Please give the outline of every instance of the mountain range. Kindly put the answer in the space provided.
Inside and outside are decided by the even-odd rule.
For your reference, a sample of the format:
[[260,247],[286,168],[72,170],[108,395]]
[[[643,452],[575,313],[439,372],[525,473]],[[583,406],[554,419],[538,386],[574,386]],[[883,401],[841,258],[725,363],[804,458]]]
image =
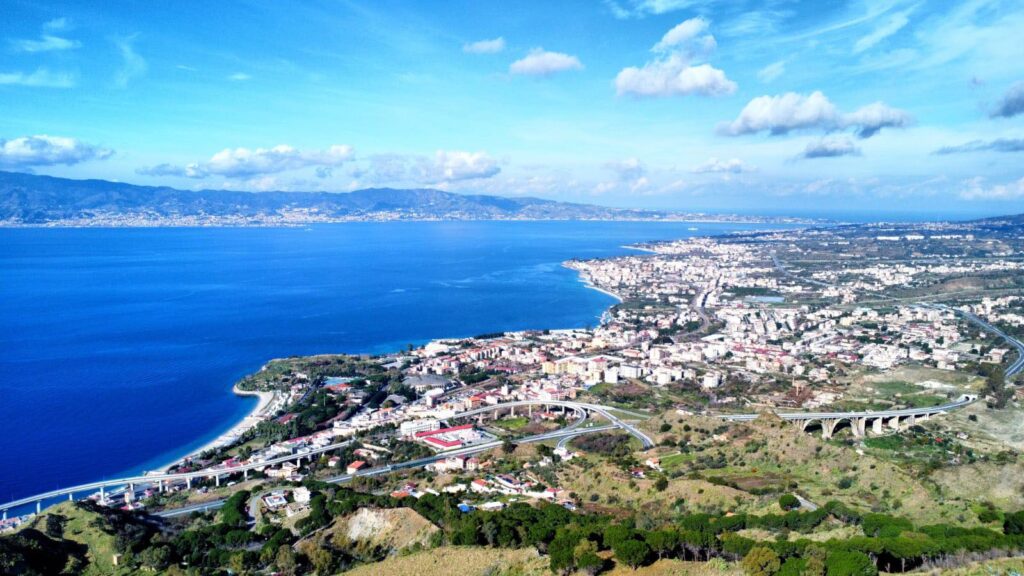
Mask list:
[[533,198],[459,194],[433,189],[407,189],[373,188],[343,193],[323,192],[251,192],[220,190],[187,191],[166,187],[152,187],[100,180],[78,180],[11,172],[0,172],[0,224],[11,225],[254,224],[277,224],[362,220],[512,220],[603,220],[676,219],[678,215],[658,211],[622,209]]

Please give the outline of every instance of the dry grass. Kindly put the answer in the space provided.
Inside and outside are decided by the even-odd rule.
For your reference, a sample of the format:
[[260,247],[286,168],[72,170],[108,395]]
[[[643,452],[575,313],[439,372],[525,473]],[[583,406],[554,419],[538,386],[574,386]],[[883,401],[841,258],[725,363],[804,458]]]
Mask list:
[[441,547],[404,556],[391,557],[381,562],[360,566],[344,573],[351,576],[375,576],[385,574],[389,576],[446,576],[457,574],[469,576],[497,575],[536,576],[550,576],[547,559],[540,556],[535,549],[497,549],[477,547]]

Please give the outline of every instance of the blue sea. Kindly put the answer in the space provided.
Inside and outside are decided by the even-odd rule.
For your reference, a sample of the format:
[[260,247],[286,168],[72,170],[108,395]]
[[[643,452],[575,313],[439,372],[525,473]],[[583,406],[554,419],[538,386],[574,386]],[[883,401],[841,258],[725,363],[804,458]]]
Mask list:
[[580,283],[575,273],[560,266],[565,259],[604,257],[628,253],[623,244],[759,228],[763,225],[621,222],[399,222],[322,225],[300,228],[0,229],[0,502],[60,487],[141,472],[186,454],[229,429],[255,406],[255,399],[235,397],[229,390],[235,381],[273,357],[332,352],[383,353],[435,338],[511,330],[594,326],[613,299]]

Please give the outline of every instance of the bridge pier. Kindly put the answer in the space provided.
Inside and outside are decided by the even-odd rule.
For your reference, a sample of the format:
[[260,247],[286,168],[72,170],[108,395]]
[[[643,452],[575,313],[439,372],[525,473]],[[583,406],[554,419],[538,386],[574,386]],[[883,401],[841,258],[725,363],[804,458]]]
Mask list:
[[911,414],[907,418],[906,428],[908,428],[912,427],[916,425],[916,415]]
[[243,471],[243,476],[244,480],[248,480],[249,472],[248,468]]
[[100,488],[100,501],[104,503],[106,499],[105,494],[105,487],[101,485]]
[[899,431],[900,423],[900,416],[894,416],[889,420],[889,424],[890,428],[896,431]]
[[840,420],[838,419],[822,419],[822,437],[827,440],[831,439]]
[[877,418],[873,420],[872,429],[875,434],[880,435],[884,433],[884,420],[881,418]]
[[851,426],[853,433],[856,438],[862,438],[866,436],[866,430],[867,418],[855,418],[851,420]]
[[37,515],[41,513],[41,501],[36,500],[36,513]]
[[510,418],[515,418],[515,406],[512,406],[510,409]]
[[68,495],[68,499],[69,501],[73,501],[73,493],[69,493]]
[[807,419],[803,420],[799,420],[801,432],[806,432],[807,428],[812,421],[813,420]]
[[158,483],[158,489],[161,494],[165,491],[165,487],[164,482],[163,480],[159,480]]
[[192,486],[192,477],[190,476],[188,477],[186,477],[186,486],[188,490],[191,490]]
[[6,509],[2,511],[2,518],[5,522],[7,519],[7,517],[8,513]]
[[214,475],[215,482],[215,486],[218,487],[220,487],[220,475],[218,474],[216,475]]

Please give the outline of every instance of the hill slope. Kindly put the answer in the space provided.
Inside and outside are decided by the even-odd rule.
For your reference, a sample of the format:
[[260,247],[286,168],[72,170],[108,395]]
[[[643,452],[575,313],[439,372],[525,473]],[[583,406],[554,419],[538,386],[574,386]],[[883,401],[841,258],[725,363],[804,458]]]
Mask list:
[[313,192],[269,192],[259,193],[217,190],[186,191],[167,187],[152,187],[97,180],[77,180],[0,171],[0,224],[19,225],[270,224],[305,223],[353,220],[385,220],[400,219],[423,220],[448,219],[454,220],[513,219],[559,220],[604,220],[659,219],[667,216],[662,212],[619,209],[525,197],[507,197],[459,194],[431,189],[402,189],[374,188],[345,193]]

